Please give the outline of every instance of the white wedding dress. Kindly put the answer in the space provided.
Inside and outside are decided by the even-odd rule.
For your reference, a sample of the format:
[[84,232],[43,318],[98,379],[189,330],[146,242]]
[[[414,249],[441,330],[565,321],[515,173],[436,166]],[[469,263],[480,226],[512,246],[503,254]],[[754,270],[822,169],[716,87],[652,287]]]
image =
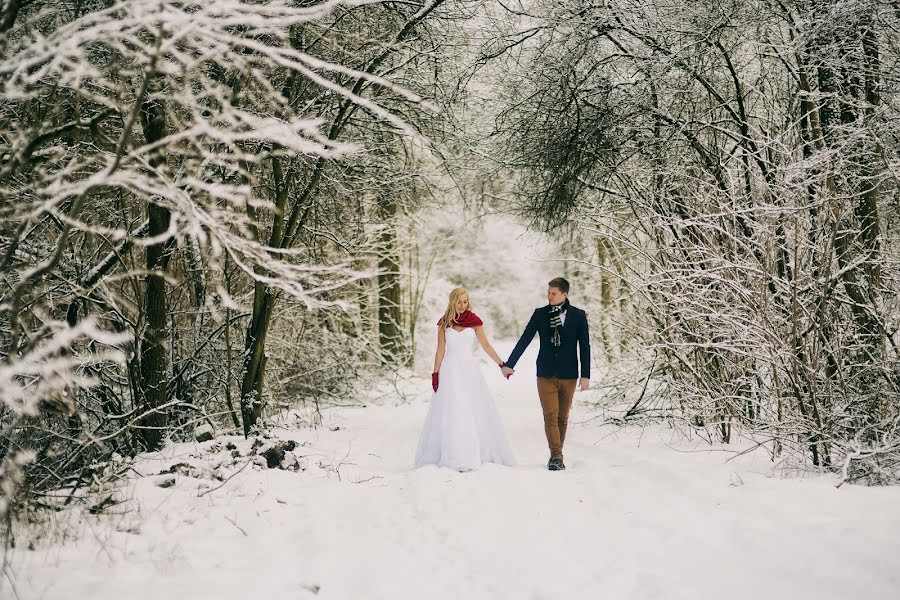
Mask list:
[[433,395],[420,437],[415,459],[415,467],[433,464],[461,471],[473,470],[487,462],[514,466],[515,460],[494,402],[473,351],[476,339],[474,328],[465,328],[459,332],[450,327],[446,331],[445,355],[440,366],[438,390]]

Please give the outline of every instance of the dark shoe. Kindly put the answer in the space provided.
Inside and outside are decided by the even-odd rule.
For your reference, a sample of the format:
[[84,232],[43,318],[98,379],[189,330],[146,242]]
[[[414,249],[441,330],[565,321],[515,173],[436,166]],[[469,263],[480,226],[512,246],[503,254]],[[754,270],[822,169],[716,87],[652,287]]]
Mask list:
[[565,470],[565,466],[562,459],[551,459],[548,463],[548,470],[554,471]]

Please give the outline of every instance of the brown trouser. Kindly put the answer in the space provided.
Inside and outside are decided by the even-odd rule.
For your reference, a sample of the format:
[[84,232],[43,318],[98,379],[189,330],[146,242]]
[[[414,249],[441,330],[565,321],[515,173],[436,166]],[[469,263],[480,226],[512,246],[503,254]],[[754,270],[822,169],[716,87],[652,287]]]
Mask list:
[[571,408],[576,387],[577,379],[560,379],[556,377],[549,378],[537,377],[537,384],[538,392],[544,416],[545,432],[552,458],[563,458],[562,448],[565,440],[569,413]]

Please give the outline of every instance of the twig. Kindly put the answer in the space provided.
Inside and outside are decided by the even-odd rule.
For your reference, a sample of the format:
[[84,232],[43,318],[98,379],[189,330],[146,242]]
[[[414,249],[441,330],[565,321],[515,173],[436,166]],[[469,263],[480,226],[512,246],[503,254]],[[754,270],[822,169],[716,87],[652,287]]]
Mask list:
[[645,380],[643,388],[639,397],[632,407],[627,411],[623,417],[624,420],[633,415],[635,410],[644,398],[648,385],[654,369],[657,357],[655,354],[652,363],[647,376]]
[[383,479],[381,478],[383,477],[375,475],[377,476],[373,476],[366,479],[354,481],[353,483],[358,484],[364,483],[377,479]]
[[230,480],[241,472],[252,462],[256,455],[252,458],[245,462],[243,466],[228,477],[219,485],[213,488],[208,489],[203,492],[198,494],[198,497],[202,497],[208,494],[221,488],[229,482]]
[[236,527],[244,536],[249,537],[246,531],[237,524],[234,520],[227,516],[223,517]]

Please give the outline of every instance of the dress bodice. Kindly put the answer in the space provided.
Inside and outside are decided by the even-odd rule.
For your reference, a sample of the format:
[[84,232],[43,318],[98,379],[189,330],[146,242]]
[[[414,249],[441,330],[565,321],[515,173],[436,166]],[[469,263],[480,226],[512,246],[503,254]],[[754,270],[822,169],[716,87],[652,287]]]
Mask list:
[[468,327],[460,331],[451,328],[447,328],[445,338],[446,354],[459,357],[464,356],[471,356],[474,343],[476,338],[474,329]]

